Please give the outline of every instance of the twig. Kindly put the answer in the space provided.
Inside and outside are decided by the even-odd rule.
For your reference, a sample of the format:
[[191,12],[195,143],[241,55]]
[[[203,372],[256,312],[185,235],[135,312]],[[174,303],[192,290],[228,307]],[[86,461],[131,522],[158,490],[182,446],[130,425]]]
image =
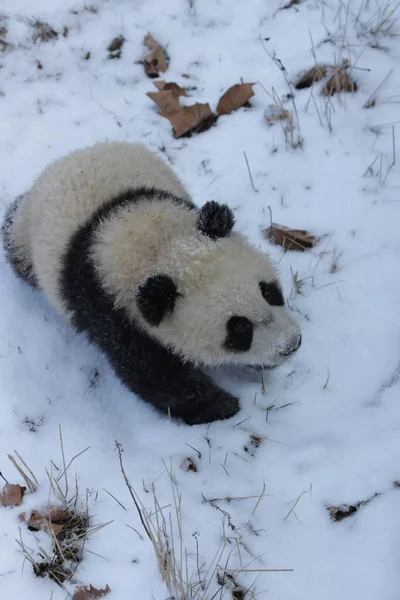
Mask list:
[[395,128],[396,127],[392,126],[392,145],[393,143],[392,150],[392,162],[388,169],[387,173],[382,183],[386,183],[385,182],[392,168],[395,166],[396,162],[396,149],[395,132]]
[[284,518],[285,522],[292,512],[295,515],[294,510],[296,507],[301,498],[307,493],[307,490],[303,490],[289,511]]
[[119,458],[120,466],[121,471],[130,494],[140,518],[143,527],[150,541],[152,541],[152,537],[143,517],[142,512],[139,506],[137,501],[131,484],[127,477],[123,464],[122,455],[122,446],[117,440],[115,443]]
[[0,477],[7,483],[5,484],[9,484],[9,483],[6,478],[5,478],[1,472],[0,473]]
[[365,103],[364,102],[363,108],[367,109],[375,105],[376,103],[376,96],[378,91],[379,91],[389,78],[393,72],[392,68],[382,81],[376,88]]
[[254,515],[260,503],[262,498],[264,497],[265,493],[266,486],[264,481],[263,486],[263,488],[256,504],[252,512],[252,516]]
[[[34,477],[35,481],[32,480],[18,464],[15,459],[12,455],[8,455],[9,460],[11,461],[13,465],[17,470],[23,478],[27,485],[31,493],[35,492],[36,491],[38,486],[34,481],[38,482],[37,481],[32,472],[28,469],[30,473]],[[19,457],[18,453],[14,450],[16,453]],[[22,463],[25,465],[26,467],[26,463]]]
[[243,151],[248,171],[248,172],[252,187],[255,193],[258,193],[258,191],[255,187],[252,176],[249,164],[246,153],[247,152]]
[[127,511],[126,507],[112,494],[107,490],[103,488],[100,488],[104,491],[111,497],[126,511]]
[[65,496],[67,499],[68,493],[68,479],[66,465],[64,449],[62,433],[61,425],[59,425],[59,433],[61,448],[62,456],[64,471],[63,471],[65,478]]
[[329,382],[330,376],[330,370],[328,367],[328,372],[326,381],[323,387],[324,391],[327,387]]

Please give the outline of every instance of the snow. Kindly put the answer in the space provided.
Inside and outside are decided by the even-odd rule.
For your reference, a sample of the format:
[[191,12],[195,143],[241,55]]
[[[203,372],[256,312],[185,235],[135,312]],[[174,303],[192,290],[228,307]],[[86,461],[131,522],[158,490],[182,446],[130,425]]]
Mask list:
[[[197,582],[196,531],[203,577],[226,537],[229,541],[218,563],[231,569],[255,569],[233,574],[251,597],[279,600],[398,600],[400,559],[398,493],[392,482],[400,478],[400,309],[399,255],[400,177],[398,162],[393,166],[393,142],[398,150],[400,85],[399,6],[394,2],[306,2],[282,11],[278,1],[244,0],[97,1],[93,6],[59,0],[2,0],[9,46],[0,54],[0,204],[1,216],[12,199],[30,186],[35,176],[51,161],[69,151],[104,139],[141,141],[168,160],[200,205],[210,199],[226,201],[235,211],[239,229],[278,262],[286,295],[302,326],[303,347],[286,365],[266,374],[266,395],[257,376],[228,369],[215,375],[221,383],[241,396],[242,410],[233,420],[194,427],[169,422],[121,386],[102,356],[56,317],[42,296],[16,280],[1,255],[0,378],[0,471],[10,482],[24,484],[6,455],[18,451],[40,481],[37,493],[25,495],[22,508],[0,509],[0,587],[3,597],[59,600],[75,588],[69,582],[63,590],[47,579],[36,578],[18,550],[19,535],[37,558],[38,544],[50,548],[48,536],[30,532],[18,522],[18,513],[48,504],[50,485],[45,469],[62,469],[59,424],[67,460],[89,447],[69,468],[70,496],[74,493],[76,472],[81,500],[87,501],[93,524],[113,522],[90,537],[75,580],[100,588],[109,584],[112,598],[167,599],[170,595],[158,571],[157,561],[120,472],[115,440],[122,444],[125,470],[145,508],[153,508],[152,481],[165,516],[174,520],[173,495],[167,470],[172,469],[181,500],[183,546],[187,548],[189,575]],[[251,107],[221,118],[215,127],[189,139],[174,140],[168,120],[161,118],[146,93],[154,88],[137,60],[143,57],[142,39],[148,30],[166,47],[171,58],[166,80],[197,87],[185,102],[209,102],[214,110],[222,92],[240,80],[258,82]],[[303,147],[288,148],[280,124],[268,128],[263,118],[274,90],[281,99],[290,92],[284,75],[269,55],[277,54],[290,79],[315,64],[312,48],[319,63],[350,60],[359,91],[330,99],[322,98],[319,85],[294,93]],[[270,207],[274,222],[308,230],[323,238],[311,252],[284,252],[266,241],[261,232],[270,223]],[[44,20],[60,32],[67,26],[69,35],[45,43],[33,42],[29,18]],[[326,507],[366,501],[376,493],[381,494],[346,520],[333,522]],[[120,60],[107,60],[107,45],[120,33],[126,38]],[[232,596],[212,578],[209,588],[192,597],[206,599]],[[259,447],[246,452],[251,432],[263,437]],[[185,472],[180,465],[189,456],[196,462],[198,472]],[[390,72],[371,109],[362,107]],[[299,272],[300,293],[295,292],[291,273]],[[243,152],[247,157],[257,193],[252,189]],[[26,418],[38,420],[33,432]],[[294,569],[288,572],[269,572],[264,569]],[[329,272],[337,256],[337,272]],[[289,98],[284,108],[294,110]]]

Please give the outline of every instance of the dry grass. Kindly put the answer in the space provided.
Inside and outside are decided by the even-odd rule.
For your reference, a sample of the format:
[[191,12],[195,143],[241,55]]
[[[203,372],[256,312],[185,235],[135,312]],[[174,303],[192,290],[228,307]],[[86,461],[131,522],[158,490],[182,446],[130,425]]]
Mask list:
[[[64,588],[65,581],[75,582],[75,574],[85,552],[88,539],[94,534],[110,523],[91,525],[88,508],[88,496],[82,497],[79,491],[78,479],[76,475],[72,486],[69,480],[69,470],[75,459],[88,449],[83,450],[67,462],[66,458],[61,427],[59,428],[62,463],[62,468],[56,467],[55,463],[51,460],[51,470],[45,469],[50,485],[49,497],[54,496],[59,504],[51,504],[42,510],[20,515],[20,520],[26,523],[28,531],[35,532],[41,529],[49,534],[49,546],[46,550],[34,535],[35,547],[31,547],[32,541],[27,542],[23,537],[21,527],[19,537],[16,541],[23,558],[31,564],[34,574],[39,577],[47,577]],[[37,478],[16,450],[16,457],[9,455],[9,459],[23,478],[27,485],[30,492],[34,493],[38,488],[39,484]]]
[[[254,514],[265,495],[265,483],[259,496],[216,498],[206,500],[203,496],[203,501],[219,511],[223,517],[221,541],[214,554],[208,561],[201,561],[198,540],[198,531],[191,536],[195,539],[196,553],[190,553],[184,542],[184,531],[182,513],[182,498],[172,469],[163,464],[171,486],[172,502],[167,506],[161,506],[154,482],[149,490],[153,504],[152,508],[146,508],[127,477],[122,458],[123,450],[121,444],[116,441],[116,446],[121,472],[141,522],[144,533],[152,545],[158,567],[171,599],[178,600],[212,600],[225,598],[227,592],[233,600],[255,599],[254,584],[246,588],[236,581],[236,577],[243,573],[251,572],[256,574],[275,571],[291,571],[291,569],[249,569],[248,567],[258,559],[253,557],[249,564],[233,569],[228,566],[233,550],[237,549],[240,557],[240,545],[248,551],[240,536],[236,533],[236,529],[228,512],[219,507],[216,502],[234,502],[252,499],[256,500],[252,514]],[[249,439],[255,448],[261,443],[261,437],[255,435]],[[195,557],[195,567],[190,570],[189,562]],[[213,594],[213,587],[216,583],[221,587]],[[131,527],[142,540],[141,533]],[[230,529],[232,533],[228,535],[225,528]],[[232,546],[227,554],[227,545]],[[165,510],[172,507],[168,515]]]
[[33,30],[32,38],[34,43],[40,42],[45,43],[58,38],[58,32],[48,23],[39,19],[33,19],[29,21],[31,26]]

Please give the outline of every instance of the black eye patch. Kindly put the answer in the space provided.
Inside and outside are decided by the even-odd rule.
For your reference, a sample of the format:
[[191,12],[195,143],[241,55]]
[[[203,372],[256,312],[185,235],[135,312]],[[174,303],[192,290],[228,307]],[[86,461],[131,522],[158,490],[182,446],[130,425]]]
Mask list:
[[259,285],[263,298],[272,306],[284,306],[284,300],[282,292],[280,286],[274,282],[268,283],[261,281]]
[[224,344],[225,348],[233,352],[244,352],[249,350],[251,346],[253,337],[253,325],[250,320],[245,317],[233,316],[228,321],[226,326],[227,330],[227,337]]

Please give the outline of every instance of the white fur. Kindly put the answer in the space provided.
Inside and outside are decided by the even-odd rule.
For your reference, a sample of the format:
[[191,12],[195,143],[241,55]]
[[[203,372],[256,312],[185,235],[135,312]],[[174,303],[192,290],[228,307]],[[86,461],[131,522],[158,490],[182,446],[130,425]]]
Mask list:
[[93,212],[107,201],[130,188],[146,187],[158,187],[182,198],[188,198],[187,192],[174,173],[154,154],[148,151],[144,146],[118,142],[104,142],[82,150],[77,150],[49,165],[37,179],[31,189],[27,192],[14,220],[13,231],[13,242],[23,256],[33,264],[39,284],[56,310],[68,319],[57,286],[61,257],[71,236],[81,224],[87,220]]
[[[263,299],[259,286],[260,281],[278,281],[277,273],[268,256],[257,250],[238,232],[214,242],[196,230],[196,211],[161,200],[143,201],[118,210],[118,214],[100,224],[96,236],[92,258],[104,287],[115,296],[117,306],[122,307],[152,335],[187,359],[206,364],[239,363],[272,365],[283,361],[279,354],[299,339],[299,327],[285,307],[272,307]],[[123,143],[102,143],[88,149],[76,151],[52,164],[41,175],[27,194],[15,220],[13,236],[23,255],[31,261],[40,286],[58,312],[68,319],[57,285],[61,258],[71,236],[101,205],[127,189],[143,186],[158,188],[188,200],[188,194],[173,172],[158,158],[140,146]],[[152,327],[140,316],[134,292],[149,275],[163,273],[171,276],[182,296],[178,298],[173,313],[166,316],[158,327]],[[227,319],[234,315],[247,317],[254,325],[253,345],[249,351],[237,354],[224,349]]]
[[[98,231],[93,257],[105,288],[116,296],[118,307],[125,307],[133,318],[139,321],[144,329],[187,359],[211,365],[236,362],[236,363],[272,365],[282,362],[279,352],[285,351],[289,345],[296,345],[299,334],[299,327],[285,307],[271,307],[262,296],[259,286],[260,281],[271,282],[279,279],[270,258],[256,249],[240,234],[236,233],[215,242],[203,236],[195,230],[196,214],[183,207],[152,201],[122,210],[118,218],[105,221]],[[172,277],[182,295],[177,301],[173,313],[165,317],[157,328],[149,326],[141,316],[134,299],[134,292],[145,278],[155,273],[164,273]],[[249,351],[236,354],[224,349],[223,344],[226,337],[226,324],[230,316],[246,316],[255,326],[252,346]]]

